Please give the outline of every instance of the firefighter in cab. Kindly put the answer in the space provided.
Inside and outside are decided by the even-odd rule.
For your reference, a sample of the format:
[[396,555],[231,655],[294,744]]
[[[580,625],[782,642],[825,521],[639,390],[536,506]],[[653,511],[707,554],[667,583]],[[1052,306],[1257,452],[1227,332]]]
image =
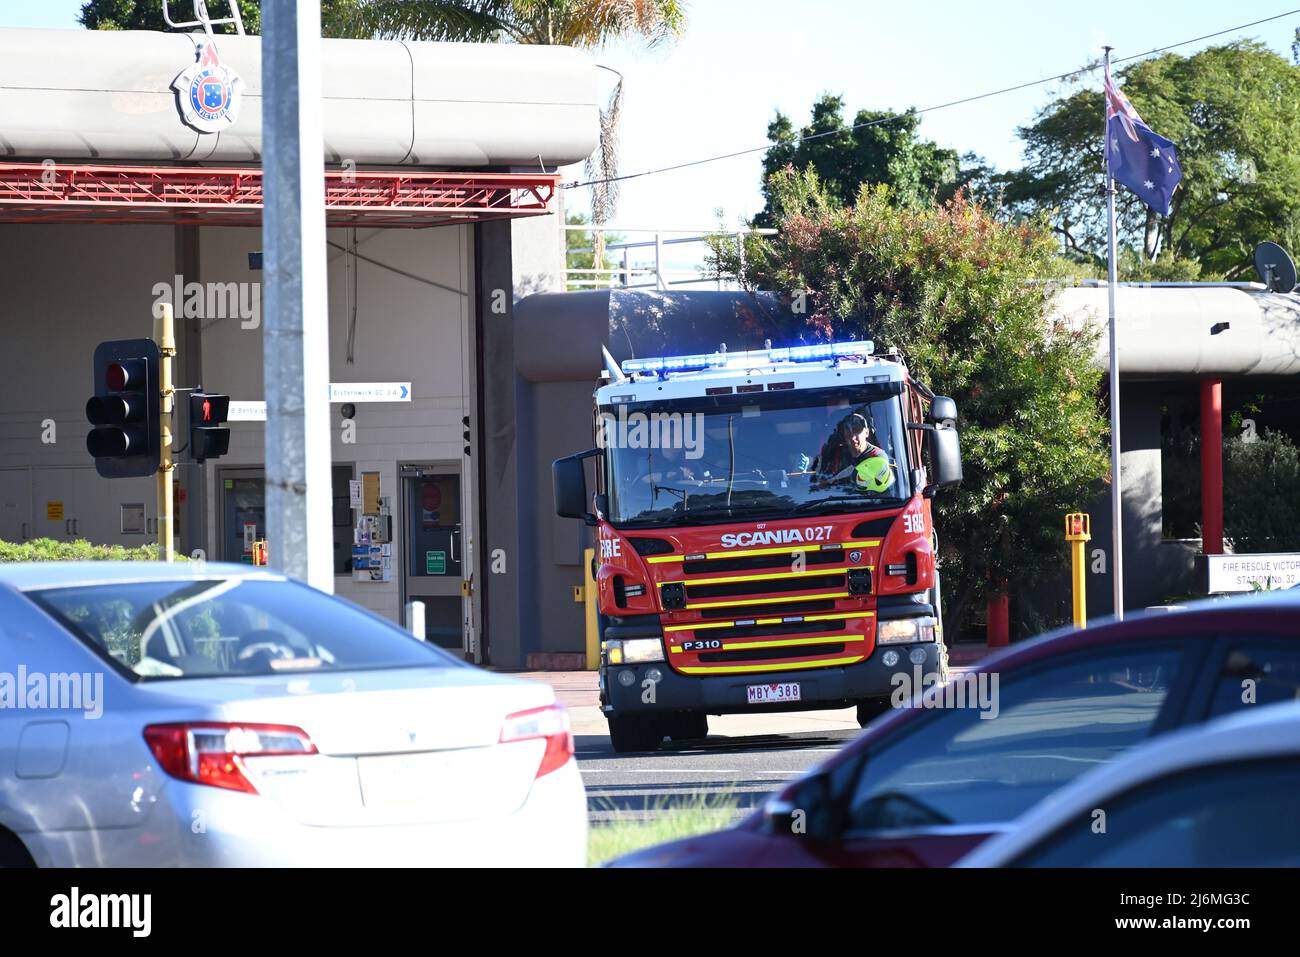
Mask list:
[[868,414],[858,411],[849,414],[839,422],[834,432],[823,446],[814,465],[815,483],[820,486],[851,484],[865,491],[881,494],[887,491],[894,482],[890,458],[887,452],[873,442],[874,431]]

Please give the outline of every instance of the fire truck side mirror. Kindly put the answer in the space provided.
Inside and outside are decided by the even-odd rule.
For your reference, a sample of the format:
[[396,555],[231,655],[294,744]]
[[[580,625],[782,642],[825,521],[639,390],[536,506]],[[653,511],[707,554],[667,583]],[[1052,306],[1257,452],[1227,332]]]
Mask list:
[[556,514],[561,517],[580,519],[589,524],[595,524],[595,516],[590,512],[585,477],[585,460],[598,454],[596,448],[587,451],[555,460],[553,464],[553,488]]
[[926,490],[927,497],[931,496],[939,489],[960,483],[963,476],[959,436],[957,430],[950,426],[939,426],[927,432],[930,460],[933,471],[933,482]]
[[955,402],[952,398],[945,396],[934,396],[931,402],[927,419],[930,423],[940,425],[955,426],[957,417],[957,407]]

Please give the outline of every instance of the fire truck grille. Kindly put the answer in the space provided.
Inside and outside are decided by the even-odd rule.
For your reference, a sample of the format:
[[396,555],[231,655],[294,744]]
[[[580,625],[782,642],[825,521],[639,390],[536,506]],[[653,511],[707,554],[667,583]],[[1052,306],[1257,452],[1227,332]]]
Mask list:
[[[683,573],[690,574],[753,570],[771,568],[791,568],[796,560],[797,551],[791,551],[769,555],[729,558],[701,559],[683,562]],[[845,554],[841,548],[831,550],[803,551],[803,561],[808,566],[836,564],[844,562]]]
[[750,607],[742,606],[732,606],[717,608],[705,608],[699,609],[700,616],[707,619],[728,618],[757,618],[786,613],[806,614],[816,612],[833,610],[835,606],[834,600],[803,600],[793,599],[789,602]]
[[729,651],[705,652],[699,654],[699,660],[703,663],[713,663],[796,658],[808,657],[812,655],[823,656],[841,653],[844,649],[844,644],[826,644],[813,647],[794,646],[772,648],[744,649]]
[[835,620],[812,622],[805,621],[763,625],[738,625],[731,628],[717,628],[701,629],[695,634],[696,639],[724,639],[758,638],[791,634],[816,634],[843,631],[845,626],[845,620]]
[[686,582],[687,601],[695,599],[743,596],[763,596],[791,592],[824,589],[842,590],[846,587],[844,571],[832,574],[802,576],[784,579],[778,578],[699,585]]

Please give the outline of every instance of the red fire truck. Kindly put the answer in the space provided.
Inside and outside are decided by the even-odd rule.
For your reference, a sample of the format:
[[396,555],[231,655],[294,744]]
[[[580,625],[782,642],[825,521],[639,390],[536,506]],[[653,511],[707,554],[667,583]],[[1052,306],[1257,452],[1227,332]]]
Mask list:
[[[600,701],[617,752],[655,749],[664,741],[705,737],[708,715],[856,707],[864,725],[904,690],[908,697],[946,675],[931,499],[938,490],[962,479],[956,404],[913,380],[899,354],[875,355],[870,341],[628,360],[619,366],[610,356],[595,395],[595,447],[553,463],[556,512],[595,527],[601,658],[599,668]],[[588,459],[594,464],[595,497],[587,492]]]

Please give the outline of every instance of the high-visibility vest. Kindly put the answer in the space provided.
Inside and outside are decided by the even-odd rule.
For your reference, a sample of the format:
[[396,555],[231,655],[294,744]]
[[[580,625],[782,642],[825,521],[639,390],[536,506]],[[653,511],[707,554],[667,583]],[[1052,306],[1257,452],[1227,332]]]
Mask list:
[[858,485],[871,491],[882,492],[888,489],[893,483],[893,477],[888,458],[884,455],[873,455],[865,458],[855,466],[855,480]]

